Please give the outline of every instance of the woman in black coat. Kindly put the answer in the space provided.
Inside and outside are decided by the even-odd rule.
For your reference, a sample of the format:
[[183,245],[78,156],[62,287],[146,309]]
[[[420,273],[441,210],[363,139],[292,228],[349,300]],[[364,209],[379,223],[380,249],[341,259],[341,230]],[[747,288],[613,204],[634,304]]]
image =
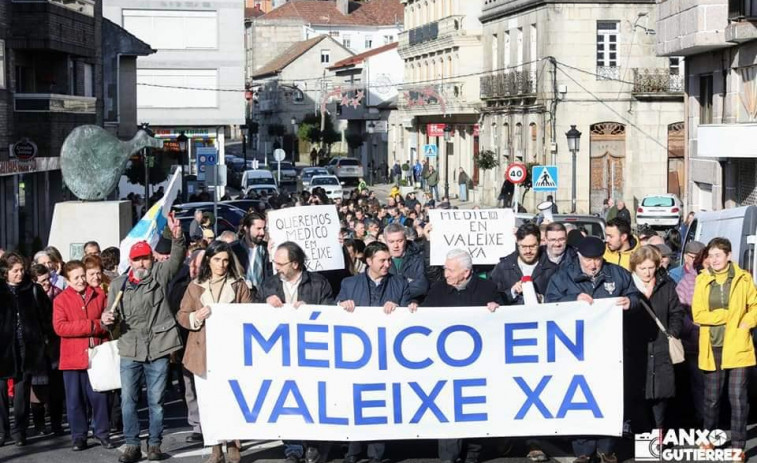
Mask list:
[[[683,325],[684,311],[675,289],[675,283],[664,273],[659,272],[662,256],[656,247],[647,245],[636,250],[629,259],[634,282],[639,290],[644,296],[643,300],[651,309],[671,336],[679,338]],[[668,400],[675,396],[675,378],[674,369],[669,352],[669,342],[667,337],[658,327],[647,343],[647,353],[645,391],[645,397],[652,414],[656,429],[665,429],[665,416]],[[652,316],[646,310],[642,311],[652,320]]]
[[[50,301],[40,286],[32,282],[27,273],[29,263],[20,255],[13,252],[4,255],[0,261],[0,337],[4,342],[0,342],[0,446],[5,443],[11,432],[17,446],[21,446],[26,443],[32,376],[38,374],[47,374],[47,359],[46,352],[48,341],[54,337],[52,326],[52,307]],[[10,430],[9,415],[10,405],[7,392],[8,379],[14,379],[14,428]]]

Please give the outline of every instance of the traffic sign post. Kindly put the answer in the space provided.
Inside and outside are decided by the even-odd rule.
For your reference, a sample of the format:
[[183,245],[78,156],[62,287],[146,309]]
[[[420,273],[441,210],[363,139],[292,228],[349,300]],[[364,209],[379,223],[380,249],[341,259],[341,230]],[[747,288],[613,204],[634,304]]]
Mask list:
[[429,144],[425,144],[427,145],[423,145],[424,156],[427,158],[436,158],[438,155],[438,147],[437,145]]
[[284,150],[282,149],[276,149],[273,154],[274,158],[277,162],[277,184],[281,184],[280,180],[281,176],[281,163],[285,158],[286,154]]
[[507,166],[506,175],[507,180],[514,184],[513,205],[513,209],[516,214],[518,211],[519,185],[525,181],[527,176],[527,168],[525,164],[521,163],[513,163]]
[[549,166],[534,166],[532,172],[533,192],[556,192],[558,188],[558,171],[557,166],[551,165]]
[[218,157],[216,148],[212,147],[198,147],[196,153],[198,166],[197,175],[197,181],[201,182],[205,182],[206,176],[206,172],[209,168],[209,166],[215,166],[218,162]]

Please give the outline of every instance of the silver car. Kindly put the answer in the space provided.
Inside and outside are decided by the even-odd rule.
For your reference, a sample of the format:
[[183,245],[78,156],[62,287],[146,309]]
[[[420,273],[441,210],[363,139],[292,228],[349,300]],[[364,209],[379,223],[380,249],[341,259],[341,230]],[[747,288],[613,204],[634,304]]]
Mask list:
[[357,178],[364,177],[364,172],[363,167],[359,160],[354,158],[338,157],[331,160],[327,166],[330,173],[336,176],[340,179],[347,178]]
[[[279,184],[288,183],[296,183],[297,178],[297,174],[295,169],[291,162],[282,161],[280,164],[281,166],[281,176],[280,181],[278,181]],[[274,162],[269,163],[268,168],[272,173],[275,179],[278,175],[278,167],[279,163]]]

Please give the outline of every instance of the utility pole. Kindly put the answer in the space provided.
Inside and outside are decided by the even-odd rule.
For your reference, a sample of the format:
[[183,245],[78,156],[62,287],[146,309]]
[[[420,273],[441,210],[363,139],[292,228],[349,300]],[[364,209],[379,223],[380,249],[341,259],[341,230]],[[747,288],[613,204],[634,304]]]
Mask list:
[[[320,137],[320,148],[323,149],[324,145],[324,136],[323,136],[325,129],[325,116],[326,112],[325,108],[329,101],[325,101],[321,106],[322,112],[321,110]],[[327,93],[326,70],[324,67],[322,82],[321,96],[323,102],[326,97]]]

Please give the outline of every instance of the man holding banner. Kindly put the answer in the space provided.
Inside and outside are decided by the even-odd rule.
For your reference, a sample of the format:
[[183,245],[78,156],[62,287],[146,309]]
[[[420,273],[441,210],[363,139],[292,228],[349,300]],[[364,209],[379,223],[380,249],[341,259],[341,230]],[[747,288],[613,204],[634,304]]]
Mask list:
[[[384,243],[375,241],[366,246],[364,253],[367,265],[365,272],[351,277],[344,280],[336,300],[339,305],[348,312],[354,312],[356,307],[382,307],[385,313],[389,314],[399,307],[409,306],[412,311],[417,308],[417,304],[411,302],[408,284],[403,278],[389,273],[389,269],[391,261],[389,250]],[[372,441],[367,444],[367,454],[370,459],[370,463],[381,463],[385,450],[385,441]],[[362,443],[353,441],[348,443],[348,449],[343,463],[356,463],[362,451]]]
[[[424,303],[425,307],[467,307],[486,306],[492,313],[504,302],[502,296],[492,282],[474,276],[472,272],[473,267],[471,255],[466,251],[459,249],[453,249],[447,254],[444,266],[444,281],[437,282],[432,286]],[[438,439],[438,456],[442,463],[455,463],[461,455],[463,448],[463,439]],[[466,446],[465,463],[477,463],[483,447],[479,440],[466,440]]]
[[404,226],[397,223],[393,223],[386,226],[384,230],[384,237],[391,256],[391,263],[389,273],[403,277],[408,282],[410,293],[410,297],[416,299],[420,299],[425,296],[429,285],[425,273],[425,268],[423,252],[423,248],[413,243],[409,243],[406,238]]
[[[278,309],[286,304],[298,308],[304,304],[323,305],[332,305],[333,301],[331,286],[326,278],[317,273],[313,273],[306,270],[306,256],[302,248],[294,242],[289,241],[280,244],[274,254],[273,264],[277,273],[266,278],[261,287],[257,298]],[[322,459],[320,448],[308,446],[306,453],[304,442],[292,441],[284,441],[286,463],[297,463],[305,456],[307,463],[320,463]]]
[[[617,305],[625,311],[638,307],[640,294],[633,283],[631,274],[623,268],[604,261],[605,245],[598,237],[588,236],[577,245],[578,259],[576,264],[560,269],[550,281],[546,295],[546,302],[559,302],[582,301],[592,305],[595,299],[610,298],[617,298]],[[618,463],[614,453],[617,437],[583,437],[573,440],[572,446],[576,457],[575,463],[589,463],[596,452],[602,463]],[[627,326],[624,332],[624,370],[631,371],[627,363],[629,340],[625,335],[629,330]],[[640,371],[635,371],[631,376],[638,376]],[[624,373],[624,379],[628,379],[629,375]],[[630,412],[626,406],[626,413]]]

